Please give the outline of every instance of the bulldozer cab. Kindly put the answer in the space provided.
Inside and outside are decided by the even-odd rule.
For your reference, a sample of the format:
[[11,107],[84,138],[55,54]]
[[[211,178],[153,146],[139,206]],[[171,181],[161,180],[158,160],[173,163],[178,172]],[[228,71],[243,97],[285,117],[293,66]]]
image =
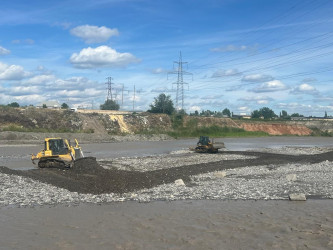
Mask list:
[[197,145],[201,145],[206,146],[210,143],[210,140],[208,136],[200,136],[199,141],[197,144]]
[[50,150],[52,151],[52,155],[61,155],[68,154],[69,149],[68,148],[66,144],[63,139],[50,139],[45,141],[45,151]]

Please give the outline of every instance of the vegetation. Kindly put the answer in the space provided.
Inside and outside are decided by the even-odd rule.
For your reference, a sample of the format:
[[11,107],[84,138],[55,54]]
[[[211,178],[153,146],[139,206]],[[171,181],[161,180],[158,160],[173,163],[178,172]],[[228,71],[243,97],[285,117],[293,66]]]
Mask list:
[[231,113],[229,109],[227,108],[225,108],[222,112],[222,114],[227,116],[230,117],[231,115]]
[[20,106],[17,102],[13,102],[9,104],[6,106],[13,107],[20,107]]
[[240,128],[226,127],[221,127],[214,125],[213,126],[203,127],[193,127],[189,126],[176,129],[168,133],[168,135],[169,135],[176,138],[181,137],[198,137],[202,135],[213,137],[251,137],[268,136],[268,134],[263,132],[252,132],[244,131],[246,130]]
[[317,128],[311,128],[312,132],[312,134],[310,135],[314,136],[318,136],[329,137],[333,137],[333,132],[330,132],[326,130],[327,131],[323,131]]
[[25,132],[48,133],[52,132],[53,133],[94,133],[94,129],[77,130],[73,131],[72,129],[68,128],[48,129],[50,128],[26,128],[22,126],[14,125],[10,125],[6,126],[1,129],[2,131],[21,132]]
[[10,125],[8,126],[4,127],[3,126],[2,131],[22,132],[39,132],[46,133],[50,132],[61,133],[65,133],[74,132],[70,129],[66,128],[56,129],[38,128],[26,128],[22,126],[14,125]]
[[167,96],[163,93],[158,96],[159,97],[154,98],[154,100],[153,104],[150,105],[150,110],[148,110],[148,112],[153,113],[162,113],[171,115],[175,110],[173,103],[171,99],[170,95]]
[[61,105],[61,109],[68,109],[69,108],[68,104],[64,103]]
[[271,119],[277,117],[277,116],[272,109],[271,109],[267,107],[264,107],[258,110],[254,110],[251,114],[251,118],[255,118],[254,119],[258,118]]
[[100,109],[103,110],[119,110],[120,107],[119,104],[118,104],[113,100],[107,99],[104,104],[100,105]]

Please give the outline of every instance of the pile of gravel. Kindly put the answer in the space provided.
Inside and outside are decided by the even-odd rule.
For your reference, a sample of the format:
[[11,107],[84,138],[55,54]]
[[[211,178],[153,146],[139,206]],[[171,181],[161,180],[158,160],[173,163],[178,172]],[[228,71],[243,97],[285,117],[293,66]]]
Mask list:
[[173,182],[139,190],[117,194],[112,192],[101,194],[84,194],[76,192],[71,192],[66,189],[60,188],[34,180],[30,178],[20,176],[4,171],[0,174],[0,206],[25,206],[48,205],[64,204],[73,205],[81,203],[99,203],[108,202],[131,201],[148,202],[156,200],[212,199],[288,199],[289,193],[303,193],[308,197],[333,198],[333,162],[329,161],[324,161],[316,164],[292,164],[255,166],[239,168],[229,169],[190,176],[189,180],[178,181],[177,184]]
[[201,164],[213,162],[218,162],[226,160],[236,160],[255,159],[256,156],[243,155],[239,154],[228,154],[228,152],[221,152],[214,154],[199,154],[189,150],[190,149],[182,149],[184,150],[174,151],[169,154],[159,155],[155,156],[135,157],[124,157],[109,159],[102,159],[98,162],[106,169],[115,169],[127,171],[137,171],[144,172],[162,169],[174,168],[182,166],[187,166],[197,164]]
[[297,155],[311,155],[323,153],[333,151],[333,147],[302,147],[288,146],[284,146],[286,147],[276,148],[266,148],[261,150],[261,152],[266,152],[278,154]]

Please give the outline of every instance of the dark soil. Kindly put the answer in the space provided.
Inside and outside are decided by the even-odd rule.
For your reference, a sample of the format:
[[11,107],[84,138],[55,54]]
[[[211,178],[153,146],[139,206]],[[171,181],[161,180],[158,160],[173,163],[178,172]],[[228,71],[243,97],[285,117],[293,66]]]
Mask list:
[[333,162],[333,151],[325,153],[313,155],[298,155],[300,156],[277,154],[256,152],[228,151],[227,154],[238,154],[258,157],[254,159],[234,160],[222,161],[171,168],[144,172],[117,170],[115,169],[107,170],[100,166],[93,157],[87,158],[77,161],[72,169],[65,170],[55,169],[36,169],[24,171],[12,170],[5,167],[0,167],[0,172],[8,174],[12,174],[30,178],[59,187],[67,189],[72,192],[97,194],[108,193],[121,193],[130,192],[146,188],[151,188],[162,184],[171,183],[178,179],[182,179],[185,183],[190,181],[190,176],[210,172],[222,170],[249,166],[270,165],[280,165],[290,163],[310,164],[317,163],[328,160]]

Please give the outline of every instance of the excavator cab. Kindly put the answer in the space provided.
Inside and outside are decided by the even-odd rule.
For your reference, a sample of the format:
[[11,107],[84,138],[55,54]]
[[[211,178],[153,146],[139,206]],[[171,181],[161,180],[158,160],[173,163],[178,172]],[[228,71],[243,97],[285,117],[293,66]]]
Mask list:
[[203,145],[201,146],[207,146],[210,142],[210,140],[208,136],[200,136],[199,141],[197,144],[197,146]]
[[47,144],[47,141],[45,141],[45,149],[43,150],[50,150],[52,151],[52,155],[59,155],[68,154],[69,150],[67,145],[65,143],[63,139],[49,139]]

